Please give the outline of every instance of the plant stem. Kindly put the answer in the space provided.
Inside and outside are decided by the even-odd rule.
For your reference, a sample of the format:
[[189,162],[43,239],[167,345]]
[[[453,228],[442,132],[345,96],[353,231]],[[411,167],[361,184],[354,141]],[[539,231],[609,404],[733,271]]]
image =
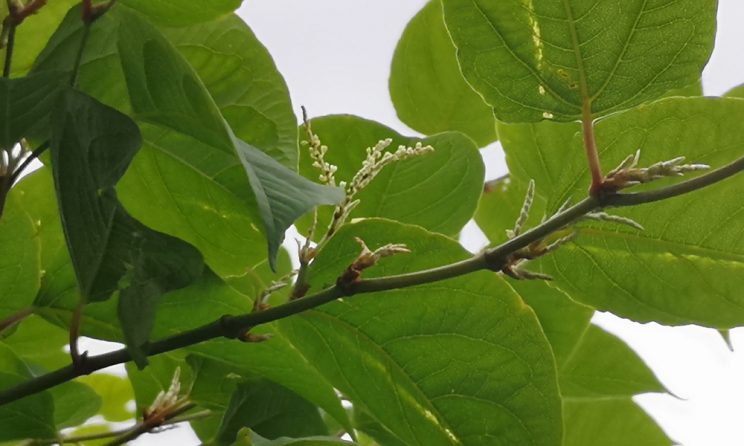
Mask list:
[[10,177],[9,182],[9,187],[12,187],[26,168],[44,152],[49,148],[51,142],[47,141],[43,143],[28,156],[13,172]]
[[5,79],[10,77],[15,39],[17,25],[13,23],[12,24],[13,20],[9,20],[7,26],[9,27],[8,31],[7,40],[6,56],[4,61],[3,76]]
[[601,188],[603,180],[603,174],[597,150],[596,141],[594,131],[590,100],[585,99],[582,108],[582,129],[584,145],[592,179],[590,190],[590,195],[596,195]]
[[[138,428],[142,424],[139,423],[134,426],[114,431],[99,433],[51,439],[45,439],[35,440],[29,443],[30,446],[42,446],[58,444],[73,443],[78,443],[95,440],[99,440],[123,436]],[[206,418],[214,414],[208,410],[204,410],[190,415],[178,416],[174,415],[161,424],[160,427],[168,425],[172,425],[184,422],[189,422],[194,420]]]
[[[250,328],[294,315],[346,296],[404,288],[443,280],[482,270],[498,271],[504,266],[508,256],[577,220],[586,214],[600,208],[612,206],[621,207],[659,201],[694,191],[723,180],[744,170],[744,157],[725,166],[689,180],[653,191],[637,193],[600,193],[588,197],[539,225],[496,247],[462,261],[412,273],[361,280],[347,287],[335,285],[308,296],[265,310],[237,316],[225,316],[208,324],[150,343],[148,356],[152,356],[210,340],[218,337],[237,338]],[[131,356],[125,348],[113,352],[89,357],[79,365],[70,365],[32,379],[0,392],[0,405],[40,392],[78,377],[114,365],[131,361]]]
[[145,420],[112,441],[106,444],[106,446],[117,446],[125,444],[152,430],[165,424],[165,422],[179,416],[180,415],[195,407],[195,403],[188,403],[182,407],[166,415],[161,419],[156,418],[152,420]]
[[16,324],[20,322],[32,314],[34,310],[31,306],[26,308],[22,309],[0,321],[0,335],[6,330]]

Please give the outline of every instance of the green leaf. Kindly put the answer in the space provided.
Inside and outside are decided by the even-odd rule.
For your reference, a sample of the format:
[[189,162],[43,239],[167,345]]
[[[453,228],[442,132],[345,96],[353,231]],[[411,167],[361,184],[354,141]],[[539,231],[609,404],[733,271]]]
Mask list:
[[637,394],[651,392],[665,392],[665,389],[641,358],[625,343],[616,337],[591,324],[583,337],[575,346],[568,361],[561,366],[559,376],[561,391],[563,397],[599,399],[610,397],[629,397]]
[[196,71],[236,136],[242,140],[260,149],[288,168],[296,171],[298,162],[297,123],[286,85],[268,52],[245,23],[237,16],[231,15],[210,22],[189,27],[165,31],[168,38]]
[[600,441],[603,446],[670,446],[674,444],[658,425],[639,407],[631,399],[601,399],[592,401],[572,400],[564,402],[564,417],[566,425],[564,444],[574,446],[595,446]]
[[[433,284],[349,298],[280,321],[280,328],[343,394],[370,414],[406,445],[462,445],[511,444],[561,444],[560,406],[553,359],[547,342],[534,314],[501,278],[491,273],[482,272]],[[420,228],[383,220],[368,220],[344,226],[323,249],[311,268],[311,282],[317,286],[335,282],[336,278],[359,254],[359,246],[352,236],[361,237],[372,249],[388,243],[405,243],[414,254],[387,258],[365,273],[365,277],[407,273],[464,259],[469,255],[453,240],[426,232]]]
[[547,119],[570,121],[580,119],[583,105],[589,104],[593,113],[599,115],[628,108],[661,96],[668,90],[685,86],[698,80],[713,47],[717,1],[663,0],[656,2],[629,0],[620,3],[595,0],[535,0],[529,3],[482,0],[443,0],[445,21],[457,48],[459,62],[466,79],[494,108],[498,119],[508,122],[537,121]]
[[119,208],[114,189],[140,145],[140,134],[135,124],[125,115],[71,89],[65,89],[56,105],[52,118],[52,131],[51,148],[53,171],[58,200],[58,205],[68,247],[78,281],[83,302],[106,300],[116,288],[121,275],[119,271],[112,271],[103,263],[109,242],[114,234],[115,216]]
[[[196,152],[190,148],[178,147],[180,172],[190,168],[205,176],[202,181],[212,181],[227,189],[250,208],[256,208],[266,231],[269,248],[269,259],[272,265],[285,231],[298,217],[319,204],[335,204],[344,198],[341,189],[326,187],[303,179],[254,147],[236,138],[227,126],[211,97],[191,67],[158,32],[135,14],[124,14],[119,31],[119,50],[134,112],[138,119],[176,131],[204,144],[208,150]],[[157,228],[167,231],[162,218],[153,218],[154,213],[140,211],[132,211]],[[202,248],[212,241],[176,234]],[[211,215],[214,199],[205,199],[201,206]],[[245,269],[245,265],[232,264],[229,272],[234,274],[236,269]],[[177,202],[187,199],[189,206],[193,206],[193,197],[183,197]],[[204,253],[208,260],[223,253]],[[254,198],[246,193],[249,182]],[[185,180],[182,175],[177,175],[179,184]],[[244,173],[235,169],[242,163]],[[222,274],[226,268],[214,268]],[[208,233],[214,232],[214,227],[208,227]],[[173,191],[168,198],[174,202]],[[217,219],[225,218],[218,212]]]
[[343,441],[333,437],[325,437],[317,436],[302,438],[280,438],[272,440],[264,438],[248,429],[244,429],[239,432],[237,440],[232,446],[345,446],[353,446],[355,443]]
[[[313,363],[301,353],[298,347],[272,325],[258,327],[251,331],[257,333],[270,333],[274,335],[270,340],[260,343],[243,343],[227,339],[218,339],[189,347],[188,351],[197,355],[222,362],[230,366],[267,379],[292,391],[326,411],[347,429],[351,429],[347,416],[331,384],[318,371]],[[190,287],[167,294],[160,302],[154,335],[160,338],[181,332],[218,319],[226,314],[244,314],[252,311],[254,299],[263,288],[262,284],[249,275],[231,279],[226,283],[211,273],[205,273],[202,278]]]
[[[575,346],[585,333],[594,310],[576,302],[560,290],[551,287],[542,281],[509,281],[510,285],[535,312],[550,343],[558,365],[562,365],[574,350]],[[475,220],[492,244],[506,241],[505,229],[511,229],[521,210],[527,187],[517,178],[505,178],[487,184],[478,206]],[[532,210],[524,227],[531,227],[540,223],[544,212],[545,203],[541,196],[536,196],[533,202]]]
[[71,381],[49,389],[54,399],[54,417],[56,426],[58,430],[69,427],[75,427],[82,424],[87,420],[97,414],[101,406],[102,400],[100,396],[90,387],[79,382]]
[[[78,0],[57,0],[47,3],[35,14],[25,19],[23,23],[17,28],[14,47],[11,73],[12,77],[19,77],[26,74],[31,68],[34,61],[43,49],[49,39],[65,16],[69,9],[79,2]],[[0,8],[0,18],[4,18],[7,14],[7,1]],[[1,62],[5,64],[6,51],[2,51]]]
[[7,198],[4,212],[0,220],[0,244],[2,251],[0,258],[0,287],[3,291],[0,300],[0,320],[28,307],[32,304],[40,284],[40,246],[35,227],[32,220],[22,207],[22,193],[18,193],[14,190]]
[[[686,195],[640,207],[617,209],[610,212],[636,220],[647,229],[641,231],[610,223],[582,223],[579,238],[541,261],[544,271],[556,277],[554,284],[575,299],[597,308],[639,321],[655,321],[666,324],[697,324],[717,328],[729,328],[742,325],[744,318],[742,295],[738,291],[744,284],[744,241],[738,234],[739,209],[731,198],[744,193],[744,179],[740,176]],[[670,98],[599,121],[596,127],[598,148],[605,166],[614,166],[629,154],[641,149],[641,166],[683,155],[690,161],[719,167],[741,156],[744,137],[740,124],[744,118],[744,102],[736,99],[688,98]],[[535,178],[538,193],[550,193],[549,209],[555,210],[566,197],[584,197],[589,180],[577,125],[543,123],[538,125],[501,125],[499,130],[513,173],[523,179]],[[645,187],[657,188],[680,180],[668,178]]]
[[[337,166],[336,179],[349,182],[361,167],[366,155],[366,148],[373,146],[380,140],[391,138],[393,151],[400,145],[413,146],[419,141],[434,148],[433,152],[389,165],[357,196],[360,202],[351,213],[351,218],[384,217],[411,224],[420,225],[430,230],[450,235],[458,232],[472,216],[482,189],[484,173],[483,162],[472,140],[459,133],[451,132],[435,135],[425,139],[407,138],[378,123],[350,115],[334,115],[313,119],[311,123],[312,129],[329,148],[325,160]],[[317,178],[319,172],[313,165],[306,148],[301,155],[300,172],[308,178]],[[321,231],[326,227],[332,215],[329,211],[319,213],[319,227]],[[310,225],[306,221],[300,226],[306,228]]]
[[[107,104],[133,115],[142,129],[144,144],[118,188],[120,199],[133,216],[152,228],[188,241],[200,250],[211,267],[222,276],[240,275],[263,259],[266,255],[256,247],[265,241],[259,226],[263,225],[270,242],[273,257],[290,219],[319,204],[340,201],[342,192],[299,179],[293,172],[263,157],[236,137],[245,138],[271,154],[284,153],[282,160],[290,164],[296,131],[284,85],[270,60],[249,32],[232,18],[223,19],[224,29],[216,30],[217,25],[203,25],[205,34],[188,38],[177,30],[167,30],[189,60],[184,59],[160,32],[134,11],[119,5],[96,22],[80,66],[79,87]],[[35,70],[70,70],[82,33],[78,10],[72,10],[36,64]],[[238,66],[242,71],[233,83],[223,80],[226,75],[250,55],[250,66]],[[242,164],[256,162],[270,166],[269,172],[262,172],[263,167],[246,171]],[[254,110],[272,120],[258,126],[256,120],[248,119]],[[256,84],[242,81],[245,69],[255,73]],[[235,128],[236,138],[225,124],[221,110]],[[274,189],[275,184],[285,182],[297,187]],[[206,88],[189,61],[205,76]],[[224,109],[218,110],[210,92]],[[213,54],[214,66],[204,54]],[[268,80],[271,94],[266,94]],[[319,196],[323,198],[322,202],[313,201]]]
[[744,84],[732,88],[723,95],[724,97],[737,98],[744,98]]
[[289,437],[299,437],[317,435],[328,435],[328,429],[322,419],[317,407],[281,386],[264,381],[240,383],[232,396],[226,409],[217,436],[217,444],[230,445],[235,441],[238,431],[242,428],[247,427],[268,438]]
[[444,24],[441,3],[437,0],[431,0],[408,24],[398,43],[393,58],[389,83],[391,97],[399,118],[410,127],[425,134],[430,134],[453,130],[464,133],[476,141],[479,146],[485,146],[497,139],[493,111],[465,81],[458,65],[455,48]]
[[141,348],[148,341],[155,315],[156,299],[164,292],[186,286],[201,274],[202,263],[200,255],[193,248],[179,240],[150,230],[129,216],[121,207],[113,187],[123,174],[139,146],[140,138],[136,125],[126,116],[81,93],[69,89],[64,92],[52,118],[52,132],[51,147],[54,177],[62,223],[69,251],[79,284],[82,302],[106,300],[115,293],[119,293],[118,312],[126,342],[137,364],[142,367],[146,364],[146,352]]
[[[36,313],[54,324],[67,330],[72,313],[80,301],[80,292],[67,248],[58,212],[52,175],[48,167],[42,167],[24,178],[12,189],[22,197],[31,197],[22,201],[23,208],[36,224],[36,236],[41,243],[41,285],[33,305]],[[84,335],[118,342],[122,342],[121,327],[116,315],[116,298],[108,301],[88,304],[84,309],[81,331]],[[69,363],[69,355],[64,355],[65,362]]]
[[56,97],[55,92],[59,87],[60,76],[58,72],[47,72],[17,79],[10,79],[4,78],[0,79],[0,132],[0,148],[10,149],[23,137],[30,136],[29,133],[48,124],[49,112]]
[[593,309],[577,303],[564,293],[559,290],[552,288],[542,281],[510,281],[510,285],[535,312],[546,336],[551,346],[558,365],[562,371],[568,359],[573,357],[577,342],[581,339],[585,339],[590,320],[594,312]]
[[127,379],[104,373],[98,373],[78,378],[78,381],[91,387],[100,397],[102,401],[100,413],[107,421],[118,422],[128,421],[134,418],[134,413],[127,408],[128,404],[133,398],[133,393],[132,386]]
[[[54,404],[51,393],[44,391],[4,405],[0,406],[0,441],[18,440],[28,438],[52,438],[56,436],[56,432],[54,416]],[[0,343],[0,384],[0,389],[10,388],[31,378],[32,374],[24,362],[8,347]]]
[[139,11],[158,24],[169,26],[183,26],[191,24],[215,20],[236,10],[241,4],[243,0],[211,0],[207,2],[200,0],[180,0],[176,3],[170,0],[121,0],[124,4]]
[[[9,337],[2,338],[2,342],[9,347],[22,359],[27,362],[48,370],[60,368],[70,364],[70,355],[64,350],[69,342],[69,332],[54,325],[36,315],[31,315],[23,320],[16,328]],[[45,342],[39,342],[42,338]]]

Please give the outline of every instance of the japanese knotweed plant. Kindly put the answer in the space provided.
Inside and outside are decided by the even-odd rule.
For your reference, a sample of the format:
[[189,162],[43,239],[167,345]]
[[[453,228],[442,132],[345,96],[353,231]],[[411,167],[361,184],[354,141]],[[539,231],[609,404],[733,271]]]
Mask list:
[[[631,399],[639,393],[667,391],[640,358],[624,342],[589,323],[596,309],[638,321],[671,325],[694,324],[724,331],[744,324],[744,242],[739,200],[744,191],[744,101],[735,97],[701,97],[699,79],[714,44],[716,1],[691,0],[432,0],[409,22],[393,57],[389,90],[400,119],[424,137],[405,137],[378,123],[345,114],[298,120],[285,83],[270,55],[235,12],[241,0],[109,0],[5,0],[1,2],[3,58],[0,105],[0,442],[13,444],[122,443],[177,423],[189,423],[204,444],[252,445],[515,446],[671,445],[672,441]],[[506,153],[509,176],[486,183],[479,149],[499,139]],[[473,217],[492,244],[471,255],[455,239]],[[79,350],[79,336],[123,343],[124,348],[96,356]],[[281,241],[291,224],[303,235],[295,270]],[[88,421],[98,415],[108,422],[131,421],[122,431]],[[96,372],[115,364],[126,364],[126,378]]]

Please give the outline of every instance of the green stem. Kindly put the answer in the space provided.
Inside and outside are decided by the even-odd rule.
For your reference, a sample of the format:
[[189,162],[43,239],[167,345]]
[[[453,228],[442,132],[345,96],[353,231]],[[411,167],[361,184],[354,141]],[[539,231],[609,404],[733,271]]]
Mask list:
[[590,195],[596,195],[601,188],[603,180],[603,175],[596,145],[591,108],[591,102],[586,98],[582,108],[582,129],[584,145],[587,159],[592,179],[590,190]]
[[[403,288],[444,280],[482,270],[498,271],[502,268],[510,255],[523,248],[574,222],[589,212],[608,206],[623,207],[662,200],[694,191],[723,180],[744,170],[744,156],[728,165],[692,179],[654,191],[638,193],[602,193],[590,196],[532,229],[496,247],[462,261],[412,273],[361,280],[349,286],[332,286],[316,293],[267,310],[236,316],[226,316],[202,326],[149,344],[149,357],[220,337],[237,338],[250,328],[294,315],[346,296]],[[79,366],[70,365],[49,373],[35,377],[14,387],[0,391],[0,405],[40,392],[78,377],[114,365],[131,361],[131,356],[125,348],[113,352],[89,357]]]
[[12,19],[7,25],[9,27],[8,31],[7,40],[6,55],[4,63],[3,74],[3,78],[9,78],[11,72],[12,62],[15,40],[16,31],[17,25],[12,23]]

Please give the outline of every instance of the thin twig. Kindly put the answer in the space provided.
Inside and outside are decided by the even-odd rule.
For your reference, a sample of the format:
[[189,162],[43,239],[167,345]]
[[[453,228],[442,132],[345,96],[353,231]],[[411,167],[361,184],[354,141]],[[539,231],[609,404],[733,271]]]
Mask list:
[[[140,426],[141,422],[134,426],[113,431],[99,433],[65,437],[61,438],[33,440],[28,446],[41,446],[70,443],[80,443],[95,440],[100,440],[117,437],[120,437],[129,433]],[[213,416],[215,414],[207,409],[196,413],[182,416],[174,416],[161,424],[160,427],[178,424],[184,422],[188,422]]]
[[[332,286],[311,295],[262,311],[236,316],[225,316],[208,324],[150,343],[149,357],[220,337],[235,338],[244,333],[246,329],[288,317],[319,306],[345,296],[403,288],[435,282],[471,273],[480,270],[500,270],[506,263],[510,255],[525,247],[574,222],[588,213],[609,206],[630,206],[662,200],[694,191],[723,180],[744,170],[744,156],[730,164],[700,176],[675,185],[653,191],[632,194],[624,193],[602,193],[588,197],[537,226],[496,247],[459,262],[416,272],[370,279],[362,279],[347,287]],[[0,392],[0,405],[40,392],[78,377],[114,365],[131,361],[131,356],[125,348],[116,351],[90,357],[80,366],[69,365],[52,372],[36,377]]]
[[4,63],[3,74],[3,78],[9,78],[10,76],[12,65],[12,61],[15,42],[15,38],[17,25],[13,23],[10,19],[5,26],[8,26],[7,36],[6,55]]
[[50,146],[50,142],[47,141],[43,143],[36,149],[27,157],[23,161],[13,172],[10,177],[9,182],[10,186],[12,187],[26,168],[35,160],[39,158]]
[[32,307],[28,307],[18,311],[14,313],[2,320],[0,320],[0,333],[1,335],[4,331],[22,321],[26,318],[33,314],[34,309]]

